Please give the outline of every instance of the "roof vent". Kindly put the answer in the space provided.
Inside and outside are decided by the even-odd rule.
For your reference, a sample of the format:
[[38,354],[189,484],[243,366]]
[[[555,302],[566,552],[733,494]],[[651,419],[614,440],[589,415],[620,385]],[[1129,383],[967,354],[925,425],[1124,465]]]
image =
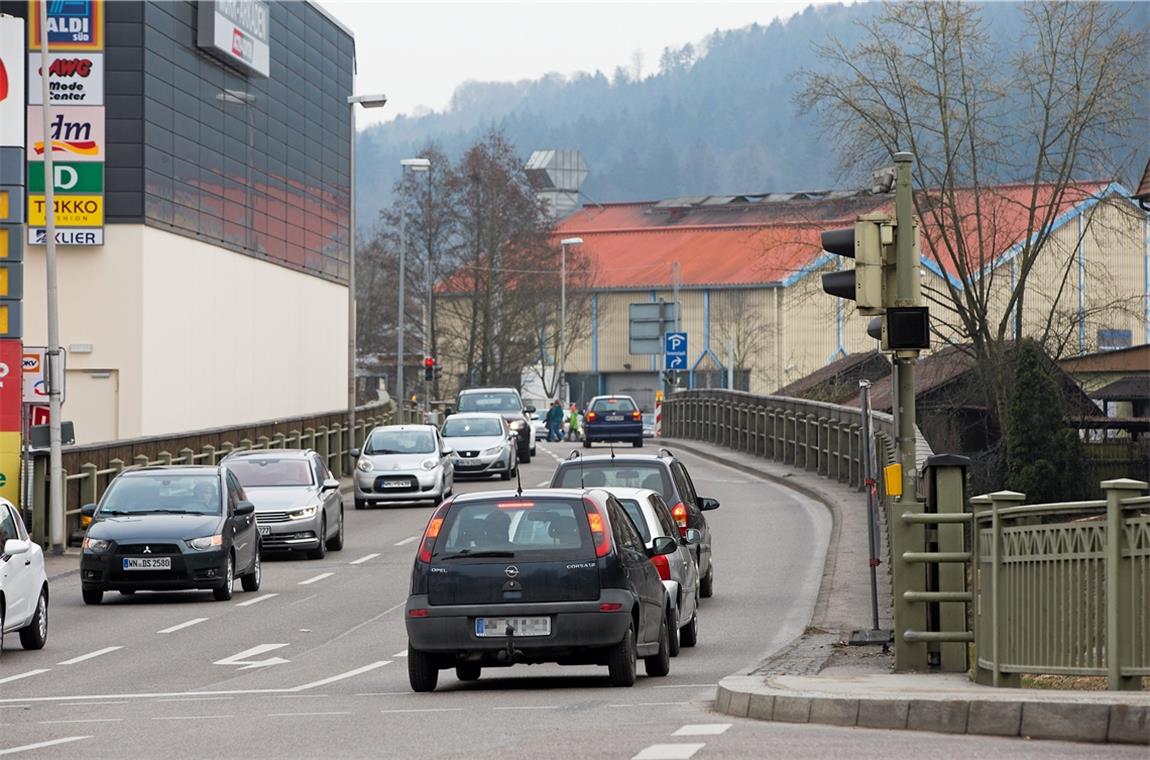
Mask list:
[[558,220],[569,215],[580,207],[580,189],[589,173],[588,168],[578,150],[539,150],[532,153],[525,167],[526,174],[536,191],[538,197],[547,201],[552,218]]

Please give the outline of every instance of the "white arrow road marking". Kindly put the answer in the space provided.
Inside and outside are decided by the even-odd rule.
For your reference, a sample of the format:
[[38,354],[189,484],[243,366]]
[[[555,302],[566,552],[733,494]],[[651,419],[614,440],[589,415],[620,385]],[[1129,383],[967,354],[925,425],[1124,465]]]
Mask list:
[[290,691],[302,691],[322,686],[359,675],[389,664],[391,660],[383,660],[340,674],[292,688]]
[[379,556],[380,556],[379,552],[370,554],[352,561],[348,564],[355,565],[364,563]]
[[79,741],[86,740],[92,738],[91,736],[73,736],[32,744],[2,749],[0,749],[0,755],[7,755],[49,747]]
[[324,579],[333,575],[333,572],[326,572],[313,577],[303,581],[299,582],[298,585],[309,585],[316,582]]
[[286,663],[291,661],[277,656],[261,660],[255,660],[249,659],[264,653],[288,646],[287,642],[278,644],[261,644],[239,653],[216,661],[212,664],[221,665],[241,665],[240,670]]
[[66,660],[58,663],[58,665],[71,665],[103,655],[124,648],[121,646],[111,646],[93,652]]
[[37,669],[0,679],[0,684],[8,683],[14,681],[44,673],[49,672],[50,669],[45,668],[43,669]]
[[235,604],[236,607],[244,607],[253,605],[272,598],[279,595],[276,593],[269,593]]
[[195,625],[207,621],[209,618],[197,618],[172,626],[168,628],[157,631],[158,634],[169,634]]

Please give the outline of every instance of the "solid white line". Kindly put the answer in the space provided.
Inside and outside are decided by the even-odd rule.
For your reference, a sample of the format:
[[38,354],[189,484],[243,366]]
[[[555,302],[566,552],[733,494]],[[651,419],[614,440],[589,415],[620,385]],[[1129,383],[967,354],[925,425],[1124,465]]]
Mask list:
[[327,573],[322,573],[309,579],[299,582],[298,585],[309,585],[331,576],[335,574],[332,572],[325,572]]
[[93,652],[66,660],[58,663],[58,665],[71,665],[97,657],[124,648],[121,646],[111,646]]
[[3,749],[0,749],[0,755],[5,755],[45,748],[78,741],[86,740],[92,738],[91,736],[74,736],[46,741],[33,744],[25,745]]
[[74,707],[101,706],[124,704],[128,704],[129,700],[117,700],[115,701],[89,702],[71,702],[59,703],[55,706],[66,707]]
[[394,658],[404,657],[408,656],[408,651],[405,649],[393,655]]
[[379,556],[380,556],[379,552],[370,554],[352,561],[348,564],[355,565],[364,563]]
[[357,697],[392,696],[408,696],[412,693],[409,691],[403,691],[401,692],[379,692],[357,693],[354,695]]
[[253,605],[274,597],[279,595],[276,593],[268,593],[236,604],[235,607],[244,607]]
[[685,725],[673,732],[672,736],[706,736],[721,735],[733,725],[729,723],[721,723],[719,724],[691,724]]
[[381,710],[381,714],[394,714],[417,713],[449,712],[458,711],[463,711],[465,708],[423,708],[419,709],[403,709]]
[[336,682],[362,674],[386,665],[390,664],[391,660],[383,660],[340,674],[296,687],[290,691],[302,691]]
[[196,716],[154,716],[152,720],[191,720],[214,719],[229,719],[235,716],[232,715],[200,715]]
[[41,669],[37,669],[0,679],[0,684],[7,683],[44,673],[49,672],[49,668],[45,668]]
[[499,706],[491,708],[494,710],[544,710],[559,709],[560,706],[556,705],[548,705],[544,706]]
[[632,760],[687,760],[705,745],[701,743],[695,744],[657,744],[649,746],[633,757]]
[[89,718],[87,719],[48,720],[44,721],[38,721],[39,725],[58,724],[70,724],[91,723],[114,722],[122,722],[124,718]]
[[606,705],[610,708],[633,707],[656,706],[669,706],[688,705],[692,703],[684,701],[685,702],[652,702],[644,703],[622,704],[618,704]]
[[230,700],[234,698],[231,696],[208,696],[206,697],[191,697],[169,698],[165,698],[154,700],[158,702],[162,703],[167,702],[190,702],[213,701]]
[[266,717],[300,717],[323,716],[348,715],[352,714],[351,711],[331,711],[329,712],[305,712],[283,713],[277,713],[267,714]]
[[158,634],[169,634],[195,625],[207,621],[209,618],[197,618],[155,632]]
[[400,541],[395,543],[394,546],[402,546],[415,541],[418,540],[419,536],[410,536]]

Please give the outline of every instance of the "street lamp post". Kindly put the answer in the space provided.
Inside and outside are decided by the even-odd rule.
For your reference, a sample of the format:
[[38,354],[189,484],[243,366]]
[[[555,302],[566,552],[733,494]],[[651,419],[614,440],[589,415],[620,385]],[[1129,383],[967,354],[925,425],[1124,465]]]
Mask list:
[[[432,311],[433,305],[433,275],[431,250],[433,243],[430,237],[430,230],[426,229],[428,236],[427,242],[425,276],[426,295],[423,318],[423,357],[432,357],[433,346],[431,336],[433,317]],[[424,171],[427,177],[426,196],[424,208],[425,227],[429,225],[428,216],[431,212],[431,182],[430,161]],[[424,400],[424,408],[430,419],[431,405],[431,395],[434,379],[425,377]],[[434,376],[435,369],[434,364],[430,373]]]
[[[399,262],[399,277],[397,319],[396,393],[401,409],[406,397],[404,387],[404,368],[406,319],[405,299],[406,281],[406,249],[407,245],[406,214],[401,216]],[[401,179],[405,179],[407,168],[417,172],[430,170],[430,160],[422,158],[401,159]]]
[[[563,381],[563,367],[565,360],[566,338],[566,264],[567,246],[581,245],[583,241],[581,237],[574,237],[561,240],[561,300],[559,333],[560,337],[559,344],[559,353],[556,364],[557,384],[556,388],[557,392],[562,391]],[[563,393],[564,407],[569,401],[567,395]]]
[[348,303],[348,450],[355,447],[357,371],[356,297],[356,189],[355,154],[356,132],[355,106],[359,104],[366,108],[382,108],[388,100],[384,94],[369,95],[349,96],[347,100],[349,111],[349,137],[350,155],[349,168],[350,190]]

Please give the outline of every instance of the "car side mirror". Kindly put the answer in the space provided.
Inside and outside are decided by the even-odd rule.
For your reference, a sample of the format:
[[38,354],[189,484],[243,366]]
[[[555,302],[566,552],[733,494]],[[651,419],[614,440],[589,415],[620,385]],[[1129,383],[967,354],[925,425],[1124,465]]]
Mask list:
[[321,486],[321,491],[339,490],[340,482],[337,478],[329,478],[324,480]]
[[532,406],[527,406],[526,405],[525,410],[528,414],[534,413],[536,411],[536,407]]
[[30,540],[9,539],[4,543],[2,553],[9,556],[22,554],[29,551],[32,543]]
[[701,543],[703,537],[702,532],[697,529],[689,528],[683,536],[683,543],[686,545],[696,545]]
[[650,556],[659,556],[673,554],[677,549],[677,544],[674,538],[664,536],[654,538],[650,552]]
[[701,497],[699,507],[701,511],[707,511],[719,508],[720,504],[718,500],[713,498]]
[[237,503],[234,514],[237,516],[244,516],[249,515],[255,512],[255,505],[249,501],[241,501]]
[[442,449],[442,455],[450,455],[454,453],[454,449],[447,447],[446,447]]
[[362,452],[360,448],[352,448],[349,452],[349,456],[353,458],[358,458],[361,456]]
[[90,519],[93,518],[95,513],[97,509],[97,504],[91,503],[82,506],[80,512],[82,516]]

